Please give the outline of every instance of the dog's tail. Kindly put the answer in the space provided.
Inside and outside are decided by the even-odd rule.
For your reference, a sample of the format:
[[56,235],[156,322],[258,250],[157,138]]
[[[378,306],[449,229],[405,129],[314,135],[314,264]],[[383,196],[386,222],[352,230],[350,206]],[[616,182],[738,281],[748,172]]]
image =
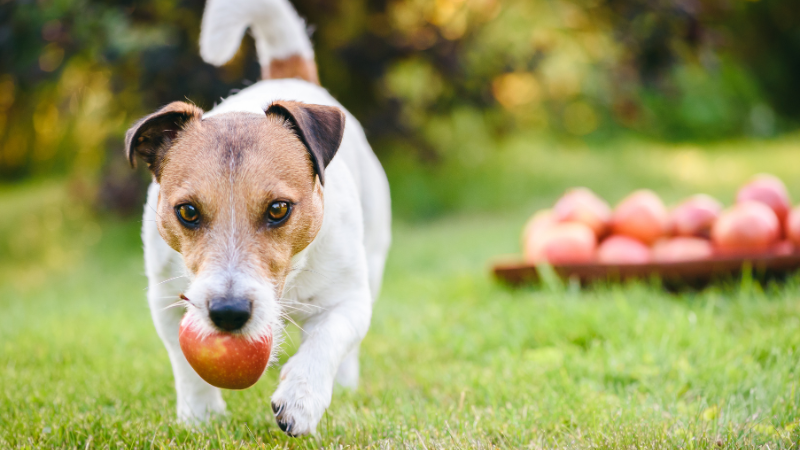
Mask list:
[[200,54],[205,61],[216,66],[221,66],[230,60],[236,53],[246,30],[249,27],[255,42],[263,79],[292,78],[300,78],[313,83],[319,84],[313,49],[306,28],[305,22],[298,14],[288,0],[208,0],[203,15],[200,39]]

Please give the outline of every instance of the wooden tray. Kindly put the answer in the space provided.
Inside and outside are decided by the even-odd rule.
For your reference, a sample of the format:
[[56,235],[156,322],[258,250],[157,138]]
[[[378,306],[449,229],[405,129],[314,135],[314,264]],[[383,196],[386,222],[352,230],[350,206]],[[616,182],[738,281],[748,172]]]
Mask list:
[[[603,280],[620,281],[618,280],[659,278],[668,287],[677,287],[682,286],[703,287],[715,278],[740,275],[744,267],[750,267],[754,277],[759,279],[780,278],[800,268],[800,253],[784,255],[766,254],[742,257],[716,257],[712,259],[669,263],[625,264],[616,265],[604,264],[569,264],[553,266],[554,272],[564,280],[576,279],[582,284]],[[515,286],[540,280],[536,266],[513,261],[497,263],[493,267],[493,274],[499,279]]]

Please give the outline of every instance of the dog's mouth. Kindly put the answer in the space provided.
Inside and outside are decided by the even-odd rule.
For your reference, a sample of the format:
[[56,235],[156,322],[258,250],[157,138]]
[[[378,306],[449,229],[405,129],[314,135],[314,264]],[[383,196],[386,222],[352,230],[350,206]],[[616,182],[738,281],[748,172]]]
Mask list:
[[192,316],[195,323],[206,334],[224,333],[256,339],[272,334],[270,330],[280,329],[280,310],[272,286],[261,279],[238,272],[235,276],[217,271],[196,276],[184,291],[178,293],[178,303],[186,308],[186,314]]

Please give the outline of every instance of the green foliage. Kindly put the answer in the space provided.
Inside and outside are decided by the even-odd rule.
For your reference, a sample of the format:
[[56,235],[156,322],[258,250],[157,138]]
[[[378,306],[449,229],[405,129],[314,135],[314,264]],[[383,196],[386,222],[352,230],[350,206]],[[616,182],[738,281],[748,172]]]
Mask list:
[[[472,160],[486,160],[496,157],[494,140],[511,135],[525,136],[533,132],[564,138],[602,140],[629,129],[650,139],[681,140],[716,139],[742,135],[767,136],[792,128],[800,113],[794,84],[800,73],[800,46],[796,39],[797,10],[789,0],[766,0],[758,2],[685,2],[630,0],[474,0],[322,2],[318,0],[296,0],[296,7],[316,28],[314,39],[322,81],[362,122],[383,160],[395,160],[394,149],[412,153],[417,165],[450,164],[465,126],[482,139],[468,148]],[[220,70],[202,63],[196,51],[203,2],[198,0],[129,2],[85,0],[38,0],[0,3],[0,176],[10,179],[71,173],[92,185],[105,176],[119,158],[122,133],[137,117],[173,100],[188,98],[206,109],[231,90],[257,79],[259,71],[249,39],[233,62]]]
[[[127,127],[141,115],[169,101],[188,97],[207,107],[234,86],[239,87],[245,78],[254,79],[256,61],[236,61],[223,71],[203,64],[197,54],[197,42],[202,4],[154,1],[130,5],[125,2],[103,2],[84,0],[43,0],[38,2],[5,2],[0,5],[0,142],[0,177],[16,179],[32,176],[70,174],[93,185],[106,170],[107,153],[121,159],[122,136]],[[242,55],[252,56],[252,49],[244,47]],[[235,78],[235,84],[230,84],[229,77]]]

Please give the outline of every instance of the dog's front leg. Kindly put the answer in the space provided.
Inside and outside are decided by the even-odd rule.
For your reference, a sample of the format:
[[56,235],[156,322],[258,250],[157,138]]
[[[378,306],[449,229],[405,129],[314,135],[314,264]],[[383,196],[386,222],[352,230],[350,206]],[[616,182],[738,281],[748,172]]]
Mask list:
[[225,413],[226,406],[219,389],[210,385],[200,378],[185,358],[179,344],[179,326],[184,310],[178,307],[166,307],[173,301],[165,302],[163,298],[178,298],[172,295],[164,296],[166,290],[151,286],[149,296],[150,307],[155,327],[167,350],[173,371],[177,396],[177,411],[178,419],[185,423],[194,423],[206,421],[213,415]]
[[177,412],[179,420],[190,423],[207,420],[213,414],[224,413],[226,406],[218,389],[211,386],[200,378],[189,364],[182,352],[179,342],[179,327],[184,311],[183,307],[173,307],[188,284],[186,270],[181,261],[181,256],[169,247],[160,236],[156,227],[156,201],[158,197],[158,185],[153,184],[149,190],[148,203],[145,209],[143,235],[145,247],[145,263],[149,281],[148,300],[155,328],[167,351],[172,366],[177,394]]
[[282,368],[278,388],[272,397],[272,408],[280,428],[291,436],[298,436],[314,433],[317,425],[331,401],[334,379],[342,360],[358,346],[368,330],[372,311],[372,303],[367,285],[348,294],[347,299],[339,302],[323,302],[332,306],[302,324],[304,339],[298,351]]

